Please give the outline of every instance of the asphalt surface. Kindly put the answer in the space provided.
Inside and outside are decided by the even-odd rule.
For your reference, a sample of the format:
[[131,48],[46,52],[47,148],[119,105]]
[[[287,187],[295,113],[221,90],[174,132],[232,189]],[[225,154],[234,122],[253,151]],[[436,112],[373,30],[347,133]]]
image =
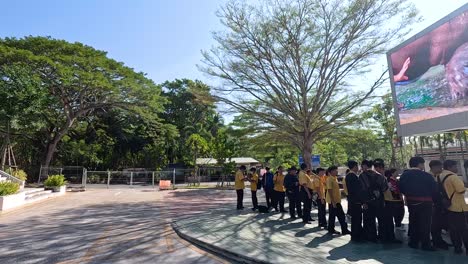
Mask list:
[[223,203],[223,193],[211,192],[220,197],[218,203],[208,200],[195,191],[157,191],[153,189],[95,189],[84,192],[68,193],[64,197],[53,198],[13,211],[0,214],[0,264],[19,263],[141,263],[225,263],[227,262],[198,248],[179,238],[171,228],[171,221],[204,212],[211,206],[218,206]]

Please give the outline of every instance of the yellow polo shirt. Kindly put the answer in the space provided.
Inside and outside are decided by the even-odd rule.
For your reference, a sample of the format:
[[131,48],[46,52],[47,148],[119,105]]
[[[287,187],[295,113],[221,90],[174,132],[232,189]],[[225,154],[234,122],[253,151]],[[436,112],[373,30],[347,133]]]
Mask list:
[[[328,176],[326,182],[327,195],[326,196],[326,202],[330,204],[334,204],[341,203],[341,197],[339,185],[337,179],[337,177],[332,176]],[[331,199],[330,194],[331,192],[333,195],[333,200]]]
[[241,179],[244,179],[244,175],[242,171],[240,170],[238,170],[235,175],[235,189],[238,190],[243,189],[245,188],[245,184],[243,180]]
[[308,187],[306,188],[313,189],[313,185],[311,177],[305,173],[305,172],[301,170],[299,173],[299,183],[302,187],[304,183]]
[[285,175],[277,173],[274,176],[273,180],[274,184],[274,190],[280,192],[285,192],[284,181]]
[[453,195],[451,202],[451,206],[447,210],[454,212],[468,212],[468,206],[464,198],[465,188],[463,181],[454,173],[450,171],[443,170],[439,177],[441,182],[442,182],[447,175],[452,174],[444,183],[445,190],[449,198]]
[[251,185],[251,191],[257,191],[257,185],[259,177],[257,173],[253,173],[255,174],[252,174],[251,178],[251,182],[250,187]]
[[318,193],[318,197],[321,199],[325,199],[325,187],[322,180],[320,176],[314,174],[313,177],[312,182],[313,180],[313,191]]

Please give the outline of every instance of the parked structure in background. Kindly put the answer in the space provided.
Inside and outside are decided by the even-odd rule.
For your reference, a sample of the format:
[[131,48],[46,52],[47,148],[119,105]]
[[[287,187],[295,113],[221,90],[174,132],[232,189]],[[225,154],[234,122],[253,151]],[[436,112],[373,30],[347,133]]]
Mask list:
[[[258,167],[262,165],[261,162],[250,157],[235,157],[237,158],[226,159],[226,163],[230,162],[234,162],[237,166],[245,165],[247,167]],[[198,166],[209,167],[216,167],[216,165],[220,165],[216,159],[212,158],[199,158],[195,161]]]

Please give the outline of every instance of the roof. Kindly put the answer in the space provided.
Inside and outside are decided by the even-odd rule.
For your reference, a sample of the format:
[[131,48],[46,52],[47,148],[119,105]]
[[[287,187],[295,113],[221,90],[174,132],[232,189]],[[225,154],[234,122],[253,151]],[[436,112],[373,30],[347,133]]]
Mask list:
[[[237,164],[245,164],[260,163],[260,162],[252,158],[248,157],[237,157],[235,158],[231,158],[230,160],[231,162],[235,162]],[[217,164],[217,160],[213,158],[197,158],[196,163],[198,165],[215,165]],[[225,163],[229,162],[229,159],[226,159]]]

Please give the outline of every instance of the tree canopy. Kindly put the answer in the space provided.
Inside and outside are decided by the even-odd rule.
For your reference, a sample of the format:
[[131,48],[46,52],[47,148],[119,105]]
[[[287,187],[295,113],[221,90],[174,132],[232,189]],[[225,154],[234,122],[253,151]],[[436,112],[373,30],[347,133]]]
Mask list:
[[[0,82],[1,90],[7,94],[7,105],[16,105],[2,110],[4,120],[11,122],[16,131],[31,131],[38,132],[44,154],[42,162],[43,166],[49,166],[59,143],[77,123],[87,118],[92,120],[99,111],[108,111],[115,108],[125,109],[146,118],[150,122],[158,122],[157,113],[161,111],[164,100],[161,96],[161,88],[156,85],[142,73],[137,72],[121,63],[107,57],[106,53],[80,43],[71,43],[61,40],[43,37],[26,37],[21,39],[11,38],[0,39]],[[24,104],[29,105],[23,109]]]
[[216,88],[217,99],[230,106],[252,120],[257,125],[257,129],[274,135],[277,139],[295,146],[300,150],[309,166],[313,143],[324,138],[338,128],[352,124],[356,121],[356,111],[385,80],[386,73],[382,72],[368,87],[357,91],[351,84],[351,80],[369,71],[372,64],[378,56],[384,53],[389,44],[405,35],[408,31],[410,25],[418,19],[414,6],[407,1],[395,0],[364,1],[360,0],[317,0],[263,1],[259,4],[250,4],[245,1],[231,0],[217,12],[226,30],[212,34],[217,44],[211,50],[203,52],[204,64],[200,67],[203,71],[222,80],[223,84]]

